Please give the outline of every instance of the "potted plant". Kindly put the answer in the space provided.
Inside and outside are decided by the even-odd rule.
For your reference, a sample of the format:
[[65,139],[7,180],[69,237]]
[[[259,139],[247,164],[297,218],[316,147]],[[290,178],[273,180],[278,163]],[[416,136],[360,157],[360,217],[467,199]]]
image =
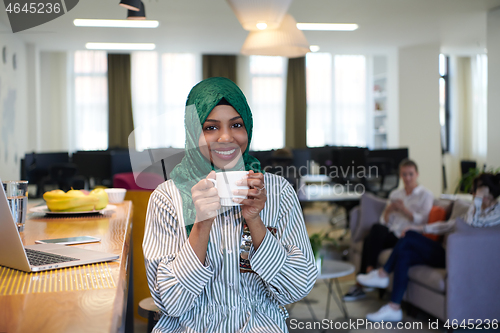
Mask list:
[[320,252],[323,246],[323,242],[327,242],[336,247],[338,246],[337,240],[329,236],[331,231],[322,231],[317,233],[312,234],[309,238],[311,245],[313,253],[319,273],[321,273],[322,256]]
[[470,168],[469,171],[462,176],[455,190],[455,194],[459,193],[461,188],[463,188],[463,192],[466,193],[470,193],[472,189],[473,181],[474,179],[482,173],[488,172],[489,173],[493,173],[495,174],[500,172],[500,168],[495,169],[491,168],[487,171],[484,167],[482,171],[480,168]]

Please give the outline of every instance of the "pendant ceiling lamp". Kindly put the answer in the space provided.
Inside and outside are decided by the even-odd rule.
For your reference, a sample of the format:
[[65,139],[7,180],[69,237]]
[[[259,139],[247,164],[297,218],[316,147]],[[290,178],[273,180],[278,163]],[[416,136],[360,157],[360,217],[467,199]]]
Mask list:
[[141,0],[140,5],[140,9],[141,10],[137,11],[128,10],[128,14],[127,19],[132,20],[145,20],[146,18],[145,7],[143,2]]
[[295,19],[290,15],[286,13],[279,28],[274,30],[268,29],[257,31],[251,31],[245,41],[241,50],[241,54],[248,55],[285,56],[283,57],[294,58],[304,56],[309,51],[309,44],[303,32],[297,28]]
[[124,7],[130,10],[134,11],[138,11],[140,10],[141,0],[121,0],[119,4]]
[[292,0],[227,0],[227,1],[244,29],[250,31],[266,29],[275,29],[279,27],[284,16],[287,12]]

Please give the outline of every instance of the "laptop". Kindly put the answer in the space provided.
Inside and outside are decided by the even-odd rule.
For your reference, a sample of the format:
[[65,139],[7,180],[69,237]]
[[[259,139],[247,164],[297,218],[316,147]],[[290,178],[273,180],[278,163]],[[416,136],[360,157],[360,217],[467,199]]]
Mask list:
[[35,272],[101,262],[118,259],[119,255],[89,250],[57,244],[37,244],[24,247],[19,234],[8,204],[6,194],[2,186],[0,186],[0,265],[27,272]]

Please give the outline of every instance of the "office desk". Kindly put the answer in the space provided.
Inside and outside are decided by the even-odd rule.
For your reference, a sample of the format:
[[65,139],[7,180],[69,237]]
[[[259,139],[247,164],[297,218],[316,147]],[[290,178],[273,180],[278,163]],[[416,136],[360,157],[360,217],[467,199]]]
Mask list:
[[101,238],[101,242],[77,245],[78,247],[118,254],[120,258],[114,261],[34,273],[27,273],[0,266],[0,332],[48,332],[52,333],[63,332],[119,332],[125,330],[125,319],[131,258],[131,235],[132,223],[131,219],[132,205],[129,200],[117,205],[117,210],[106,216],[59,218],[36,217],[32,215],[26,222],[25,231],[20,234],[25,245],[32,245],[37,239],[43,239],[89,235]]
[[[340,239],[346,234],[349,228],[350,210],[359,204],[361,197],[364,192],[364,186],[361,191],[355,187],[352,189],[346,187],[339,184],[326,183],[321,180],[320,183],[307,185],[303,183],[298,190],[297,193],[301,205],[308,202],[328,202],[344,208],[346,216],[345,229],[344,235]],[[333,227],[336,223],[331,218],[330,223]]]

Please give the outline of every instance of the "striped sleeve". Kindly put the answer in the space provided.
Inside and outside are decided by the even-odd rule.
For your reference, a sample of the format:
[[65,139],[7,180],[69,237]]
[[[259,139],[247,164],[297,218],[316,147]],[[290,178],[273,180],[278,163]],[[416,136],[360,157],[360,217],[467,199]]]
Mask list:
[[451,219],[447,221],[444,221],[436,222],[429,224],[421,225],[418,227],[423,227],[423,232],[430,234],[441,235],[443,235],[450,232],[454,229],[456,221],[456,219]]
[[[317,271],[302,213],[296,193],[291,186],[284,178],[274,176],[267,179],[280,181],[280,188],[269,195],[275,195],[277,200],[269,197],[267,204],[276,205],[277,210],[271,209],[268,212],[277,218],[276,225],[278,229],[278,239],[268,231],[257,250],[251,247],[249,256],[252,269],[260,276],[267,285],[269,290],[282,305],[298,301],[308,294],[316,282]],[[266,188],[276,188],[275,184],[266,184]]]
[[213,275],[213,268],[208,258],[204,266],[200,262],[186,237],[184,226],[181,227],[174,207],[183,207],[178,203],[174,203],[172,197],[158,188],[152,194],[149,201],[146,219],[145,233],[143,243],[143,249],[148,283],[151,294],[156,304],[162,312],[169,316],[180,316],[190,309],[202,292],[203,288]]
[[500,223],[500,204],[497,202],[493,208],[482,210],[482,198],[475,197],[473,204],[470,209],[466,217],[466,222],[475,227],[487,227],[494,226]]

